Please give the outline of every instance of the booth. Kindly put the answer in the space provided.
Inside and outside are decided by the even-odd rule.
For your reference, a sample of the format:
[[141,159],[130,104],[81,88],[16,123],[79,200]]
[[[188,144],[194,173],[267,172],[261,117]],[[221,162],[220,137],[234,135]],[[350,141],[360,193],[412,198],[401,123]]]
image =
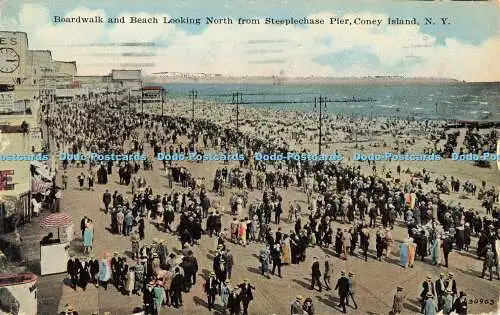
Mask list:
[[67,262],[69,259],[69,250],[70,244],[67,242],[61,243],[59,239],[58,242],[40,245],[40,272],[42,276],[47,275],[61,273],[65,273],[67,270]]
[[[40,221],[40,226],[44,228],[57,228],[57,238],[53,238],[45,237],[40,243],[40,265],[41,275],[47,275],[67,272],[67,262],[69,259],[69,253],[70,243],[74,234],[71,217],[64,213],[53,213]],[[60,233],[59,229],[62,227],[65,228],[65,237],[64,241],[61,241]]]
[[37,276],[31,273],[25,273],[21,274],[0,274],[0,314],[13,314],[34,315],[38,315],[37,304]]

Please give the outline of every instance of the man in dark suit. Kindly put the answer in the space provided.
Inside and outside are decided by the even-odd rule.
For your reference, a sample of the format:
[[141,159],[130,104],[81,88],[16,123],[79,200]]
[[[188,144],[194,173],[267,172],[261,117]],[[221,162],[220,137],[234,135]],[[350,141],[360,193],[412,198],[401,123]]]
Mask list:
[[82,236],[81,237],[83,240],[84,231],[86,227],[87,222],[88,220],[86,216],[84,216],[81,221],[80,223],[81,233]]
[[206,280],[205,287],[205,291],[207,295],[208,301],[208,307],[210,312],[213,307],[215,307],[215,298],[217,293],[217,289],[219,286],[218,281],[216,277],[214,272],[210,272],[209,278]]
[[317,283],[319,287],[319,292],[323,291],[322,290],[322,287],[320,279],[321,275],[320,267],[318,259],[318,257],[313,257],[312,272],[311,276],[312,280],[311,285],[311,290],[314,290],[315,284]]
[[249,278],[245,278],[243,283],[239,286],[241,290],[240,295],[243,306],[243,315],[248,315],[248,308],[249,304],[253,299],[253,295],[252,290],[256,288],[249,283]]
[[349,280],[345,275],[345,271],[341,271],[341,276],[338,280],[336,286],[334,290],[338,290],[339,298],[341,303],[337,306],[342,308],[343,313],[346,313],[346,302],[349,291]]
[[279,244],[282,238],[282,234],[283,235],[281,231],[281,227],[280,229],[279,227],[275,234],[275,244]]
[[438,304],[438,310],[440,311],[442,308],[441,296],[442,296],[446,289],[446,285],[444,277],[444,273],[440,273],[440,277],[439,279],[435,281],[435,284],[436,296]]
[[431,276],[427,276],[426,281],[425,280],[422,284],[422,290],[420,294],[422,306],[421,304],[421,313],[423,313],[424,308],[427,295],[429,292],[432,296],[436,296],[436,292],[434,284],[432,281],[432,277]]
[[282,260],[281,262],[281,253],[280,246],[281,245],[277,244],[273,246],[271,250],[271,256],[273,264],[272,269],[272,275],[274,275],[277,267],[278,270],[278,275],[281,279],[282,276],[281,271]]
[[448,257],[453,248],[453,240],[449,237],[448,237],[444,239],[442,245],[443,249],[443,253],[445,262],[445,267],[448,267]]
[[448,275],[448,278],[446,282],[446,288],[451,290],[452,294],[452,301],[454,301],[457,295],[457,286],[456,282],[454,278],[454,275],[451,271]]
[[78,270],[79,266],[76,264],[75,259],[71,256],[67,263],[67,272],[71,279],[71,286],[76,292],[76,288],[78,279]]
[[108,189],[106,189],[105,193],[103,195],[103,201],[105,208],[105,213],[107,214],[109,209],[109,205],[110,205],[112,200],[112,196]]

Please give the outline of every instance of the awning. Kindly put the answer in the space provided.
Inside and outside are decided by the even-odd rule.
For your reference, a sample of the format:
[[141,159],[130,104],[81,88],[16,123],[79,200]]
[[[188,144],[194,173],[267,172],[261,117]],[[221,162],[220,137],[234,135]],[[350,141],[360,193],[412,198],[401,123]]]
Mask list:
[[31,161],[31,166],[34,166],[35,168],[36,173],[38,174],[46,180],[52,181],[54,174],[51,174],[49,171],[48,166],[38,161]]
[[68,215],[65,213],[54,213],[44,218],[40,221],[40,226],[44,228],[55,228],[66,227],[72,224],[72,218]]

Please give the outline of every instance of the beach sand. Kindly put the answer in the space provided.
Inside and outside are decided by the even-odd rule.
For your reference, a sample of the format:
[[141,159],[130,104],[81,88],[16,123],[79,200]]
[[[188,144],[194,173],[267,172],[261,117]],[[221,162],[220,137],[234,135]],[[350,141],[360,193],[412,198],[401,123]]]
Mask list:
[[[412,154],[423,154],[425,150],[434,148],[434,140],[430,140],[430,133],[434,133],[447,123],[443,121],[430,121],[427,129],[421,121],[409,121],[390,118],[372,118],[338,117],[331,115],[323,121],[322,154],[328,155],[338,152],[344,157],[344,162],[361,165],[364,174],[372,174],[372,169],[367,162],[352,161],[356,152],[365,154],[390,152],[396,154],[402,151]],[[296,151],[305,150],[313,154],[318,154],[319,122],[317,113],[279,110],[261,109],[239,106],[239,127],[242,132],[263,139],[268,139],[270,143],[279,144],[287,143],[289,148]],[[473,161],[455,161],[443,158],[439,161],[376,161],[379,176],[383,169],[390,170],[397,179],[396,170],[399,164],[402,170],[409,169],[412,174],[424,170],[430,172],[432,180],[446,176],[449,180],[452,176],[459,179],[461,184],[468,180],[479,188],[482,180],[486,182],[486,187],[500,187],[500,176],[495,161],[490,162],[491,167],[485,168],[476,166]],[[232,128],[236,128],[236,105],[221,105],[210,102],[197,101],[195,105],[195,119],[201,118]],[[164,106],[164,114],[169,115],[192,117],[192,105],[190,100],[167,100]],[[455,203],[460,202],[467,208],[480,208],[479,201],[471,199],[461,199],[453,195],[443,195],[444,199]],[[457,142],[459,148],[464,140],[466,128],[449,129],[446,133],[460,132]],[[159,105],[153,105],[144,111],[160,114],[161,110]],[[401,173],[401,181],[410,180],[413,175]],[[445,140],[441,140],[435,145],[438,149],[443,147]],[[433,188],[435,184],[424,185],[425,191]],[[492,129],[484,129],[481,133],[488,133]]]

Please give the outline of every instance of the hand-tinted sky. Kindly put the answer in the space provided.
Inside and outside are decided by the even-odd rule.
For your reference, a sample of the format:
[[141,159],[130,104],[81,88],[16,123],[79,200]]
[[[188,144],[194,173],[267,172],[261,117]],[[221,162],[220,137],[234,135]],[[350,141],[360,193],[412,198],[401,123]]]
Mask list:
[[[28,32],[31,49],[51,49],[55,58],[76,60],[82,73],[100,73],[126,65],[130,67],[144,65],[144,72],[172,71],[199,72],[213,72],[231,75],[270,75],[282,72],[291,76],[355,76],[378,75],[431,76],[452,77],[471,81],[498,80],[500,73],[494,51],[499,51],[500,8],[496,2],[404,1],[348,1],[302,0],[274,1],[250,0],[213,1],[197,0],[147,1],[117,0],[83,1],[43,0],[33,1],[3,0],[0,21],[1,28]],[[253,25],[205,25],[205,18],[210,16],[240,18],[298,18],[307,17],[324,18],[328,24],[331,17],[382,19],[382,26],[330,25],[287,26]],[[53,16],[99,16],[109,17],[149,16],[192,17],[202,18],[199,25],[160,24],[138,25],[131,24],[75,25],[53,23]],[[387,26],[387,17],[416,18],[420,26]],[[101,45],[126,42],[146,42],[155,44],[132,47]],[[424,26],[425,18],[432,18],[437,24]],[[450,25],[441,25],[441,17],[447,17]]]

